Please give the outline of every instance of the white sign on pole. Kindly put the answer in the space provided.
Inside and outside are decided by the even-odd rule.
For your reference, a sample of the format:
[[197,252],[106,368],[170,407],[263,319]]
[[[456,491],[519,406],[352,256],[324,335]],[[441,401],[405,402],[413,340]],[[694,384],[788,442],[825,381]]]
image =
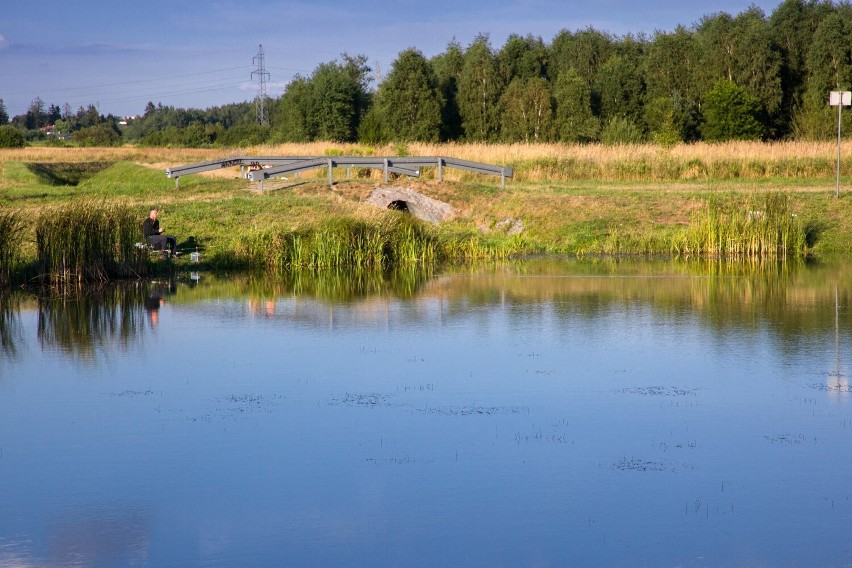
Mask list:
[[852,105],[852,92],[848,91],[830,91],[829,102],[830,106],[838,106],[837,139],[837,155],[836,178],[836,184],[835,197],[839,198],[840,171],[841,161],[841,123],[842,107]]
[[830,106],[852,106],[852,91],[830,91]]

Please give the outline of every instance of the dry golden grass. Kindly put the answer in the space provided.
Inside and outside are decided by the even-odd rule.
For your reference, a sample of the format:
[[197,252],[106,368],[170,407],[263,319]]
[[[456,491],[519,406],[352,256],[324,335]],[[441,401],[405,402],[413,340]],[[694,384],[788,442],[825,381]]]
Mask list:
[[[242,148],[215,148],[193,149],[124,147],[114,148],[70,148],[32,147],[0,151],[0,165],[6,162],[70,162],[127,161],[164,169],[173,166],[237,155],[281,156],[286,155],[360,155],[393,156],[402,152],[414,156],[444,156],[514,167],[516,180],[537,182],[577,180],[672,182],[705,179],[826,178],[833,176],[837,150],[834,142],[743,142],[683,144],[668,148],[650,144],[640,145],[606,146],[599,145],[446,143],[442,144],[409,143],[405,145],[391,144],[373,147],[328,142],[267,145]],[[473,174],[447,169],[444,174],[449,181],[466,181],[480,178]],[[842,145],[843,174],[850,174],[845,164],[852,164],[852,140]],[[228,169],[215,174],[226,178],[236,175]],[[427,170],[425,180],[434,177],[435,172]],[[341,178],[343,172],[337,172],[334,177]],[[373,171],[372,178],[382,177]]]
[[[515,144],[447,143],[440,144],[410,143],[405,145],[408,154],[414,156],[443,156],[510,165],[514,163],[552,158],[602,162],[616,162],[670,158],[681,160],[699,159],[708,163],[722,161],[741,160],[773,161],[803,159],[835,159],[837,147],[835,142],[807,142],[792,141],[764,143],[760,142],[694,143],[665,148],[653,144],[608,146],[596,144]],[[374,155],[397,156],[399,147],[393,144],[368,147],[362,145],[330,142],[315,142],[255,146],[242,148],[153,148],[130,146],[111,148],[62,148],[37,146],[0,151],[0,161],[45,162],[65,161],[69,162],[127,160],[148,164],[160,162],[171,164],[204,160],[240,154],[251,155],[324,155],[330,150],[340,150],[341,155],[361,154],[368,150]],[[852,158],[852,141],[846,141],[841,146],[842,158]]]

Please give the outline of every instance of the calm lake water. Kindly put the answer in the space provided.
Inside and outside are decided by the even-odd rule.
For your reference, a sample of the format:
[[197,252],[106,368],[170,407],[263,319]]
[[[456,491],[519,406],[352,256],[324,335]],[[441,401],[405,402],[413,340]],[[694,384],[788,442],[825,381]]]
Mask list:
[[0,320],[0,566],[572,566],[852,566],[852,402],[848,380],[852,354],[852,265],[772,266],[549,260],[451,274],[269,279],[186,274],[174,282],[141,283],[73,299],[5,298]]

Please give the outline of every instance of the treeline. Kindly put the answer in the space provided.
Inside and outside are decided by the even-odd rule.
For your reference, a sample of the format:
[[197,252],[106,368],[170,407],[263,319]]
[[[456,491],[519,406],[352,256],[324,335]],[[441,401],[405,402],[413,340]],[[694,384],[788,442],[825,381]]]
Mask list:
[[[513,35],[497,50],[486,35],[479,35],[466,47],[453,40],[443,52],[429,59],[414,48],[401,52],[383,77],[368,66],[366,57],[343,55],[340,59],[319,65],[309,76],[296,76],[280,98],[266,100],[267,125],[257,125],[255,105],[248,102],[203,110],[186,110],[149,103],[143,116],[116,130],[123,140],[142,144],[191,146],[228,145],[323,140],[372,144],[390,141],[579,142],[625,143],[651,141],[669,145],[682,141],[748,139],[826,139],[836,134],[836,110],[828,106],[828,91],[852,89],[852,5],[821,0],[784,0],[769,17],[754,5],[736,16],[721,12],[703,17],[696,25],[653,34],[617,36],[591,28],[558,33],[548,44],[539,37]],[[75,125],[68,124],[70,116],[61,114],[74,139]],[[14,117],[29,128],[33,119]],[[53,104],[44,114],[55,116]],[[845,123],[843,129],[852,131],[852,122]]]
[[58,143],[73,139],[76,144],[83,146],[111,146],[120,144],[122,139],[121,119],[112,115],[102,116],[94,105],[89,105],[85,108],[81,107],[74,113],[67,103],[62,109],[53,103],[47,107],[41,97],[36,97],[30,104],[26,113],[12,118],[10,123],[4,101],[0,98],[0,147],[9,147],[22,146],[26,141],[47,140]]

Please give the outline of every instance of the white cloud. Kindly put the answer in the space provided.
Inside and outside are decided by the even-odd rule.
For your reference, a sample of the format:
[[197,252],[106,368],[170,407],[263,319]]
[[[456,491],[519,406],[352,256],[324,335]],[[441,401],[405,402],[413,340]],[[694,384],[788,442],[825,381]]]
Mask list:
[[4,36],[5,35],[0,34],[0,50],[8,48],[10,44],[9,40]]

